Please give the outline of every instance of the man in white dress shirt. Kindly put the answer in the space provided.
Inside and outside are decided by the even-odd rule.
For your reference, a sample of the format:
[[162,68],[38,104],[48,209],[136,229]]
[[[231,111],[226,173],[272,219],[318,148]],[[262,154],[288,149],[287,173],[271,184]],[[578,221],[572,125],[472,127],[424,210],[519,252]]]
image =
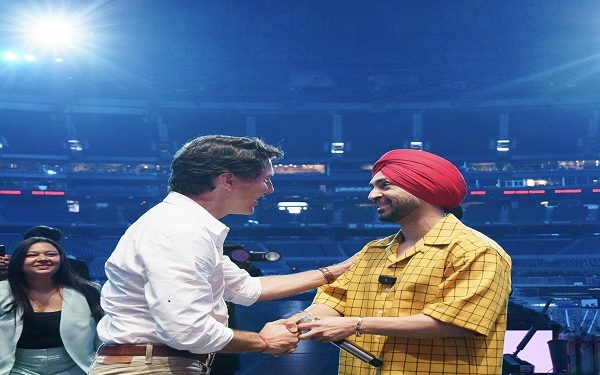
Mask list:
[[275,299],[299,293],[332,281],[349,267],[350,261],[317,270],[283,276],[251,277],[223,255],[223,244],[229,229],[219,219],[229,214],[252,215],[259,198],[274,191],[271,179],[274,173],[271,160],[282,157],[282,151],[255,138],[220,136],[203,136],[190,141],[176,153],[173,161],[167,197],[137,220],[124,234],[106,264],[107,281],[102,289],[102,305],[107,315],[98,323],[98,333],[104,344],[99,350],[90,375],[158,373],[204,374],[209,372],[211,352],[262,352],[277,355],[294,351],[298,341],[298,332],[290,332],[280,321],[267,323],[259,333],[234,330],[227,327],[227,311],[225,300],[248,306],[257,301]]

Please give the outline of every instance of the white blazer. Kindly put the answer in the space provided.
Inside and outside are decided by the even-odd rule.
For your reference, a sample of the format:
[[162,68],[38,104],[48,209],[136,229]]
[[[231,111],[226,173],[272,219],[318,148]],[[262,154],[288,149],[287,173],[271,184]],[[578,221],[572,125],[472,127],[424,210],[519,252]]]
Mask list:
[[[74,361],[86,374],[95,356],[95,352],[100,343],[96,333],[96,322],[92,315],[86,299],[81,293],[69,287],[64,286],[63,291],[63,299],[60,326],[60,335],[66,350]],[[12,295],[8,281],[0,281],[0,374],[8,374],[14,365],[16,348],[23,329],[23,309],[8,311],[12,300]]]

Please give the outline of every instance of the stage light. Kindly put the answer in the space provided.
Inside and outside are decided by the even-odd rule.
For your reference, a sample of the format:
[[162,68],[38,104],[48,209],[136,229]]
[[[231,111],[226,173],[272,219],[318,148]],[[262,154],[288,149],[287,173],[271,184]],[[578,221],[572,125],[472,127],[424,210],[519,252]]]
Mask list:
[[37,60],[36,56],[32,54],[25,54],[23,58],[24,60],[29,62],[33,62]]
[[417,150],[423,150],[423,142],[421,141],[411,141],[410,144],[410,149]]
[[57,63],[62,63],[64,60],[62,58],[58,57],[57,57],[53,60]]
[[499,152],[507,152],[511,150],[511,141],[506,139],[496,140],[496,150]]
[[65,14],[59,14],[57,15],[38,16],[30,19],[26,24],[26,38],[28,43],[33,46],[44,49],[50,49],[54,51],[61,50],[81,44],[81,25],[72,17]]
[[7,51],[2,54],[3,60],[8,61],[18,61],[19,59],[19,58],[18,54],[12,51]]
[[266,261],[273,262],[277,261],[281,258],[281,254],[280,253],[276,251],[258,252],[251,251],[249,255],[250,255],[250,260],[253,261]]
[[282,211],[286,211],[290,214],[296,215],[301,213],[302,211],[307,210],[308,206],[308,203],[304,202],[279,202],[277,205],[279,210]]
[[343,142],[332,142],[330,145],[330,152],[333,154],[343,154],[345,150],[345,143]]
[[76,152],[80,152],[84,149],[83,148],[81,141],[76,139],[69,139],[68,141],[69,149],[72,151]]
[[85,2],[80,4],[51,2],[46,4],[35,4],[23,5],[21,1],[12,11],[6,12],[13,15],[5,15],[6,23],[3,28],[6,32],[6,37],[18,45],[14,47],[35,55],[37,61],[50,61],[61,62],[57,58],[74,61],[86,58],[97,57],[98,43],[105,35],[93,31],[104,26],[103,19],[118,8],[104,2]]
[[67,200],[68,213],[69,212],[76,213],[80,212],[80,206],[78,201],[76,200]]
[[535,179],[527,178],[529,179],[525,179],[525,186],[531,187],[536,186],[547,186],[548,184],[548,180],[542,179]]
[[277,261],[281,258],[281,254],[277,251],[263,251],[259,252],[251,251],[246,250],[244,246],[240,244],[231,244],[225,243],[223,246],[223,251],[224,255],[228,256],[231,260],[235,262],[242,263],[249,261],[266,261],[273,262]]

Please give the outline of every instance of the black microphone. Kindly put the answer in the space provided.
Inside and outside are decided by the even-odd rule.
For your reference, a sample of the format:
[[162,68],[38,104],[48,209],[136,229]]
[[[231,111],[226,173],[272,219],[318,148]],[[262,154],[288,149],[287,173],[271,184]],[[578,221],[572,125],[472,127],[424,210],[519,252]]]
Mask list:
[[[381,367],[384,363],[379,359],[375,357],[375,356],[364,349],[348,340],[342,339],[343,340],[333,341],[330,343],[349,353],[359,359],[375,367]],[[306,314],[295,323],[308,323],[317,320],[317,318],[309,314]]]

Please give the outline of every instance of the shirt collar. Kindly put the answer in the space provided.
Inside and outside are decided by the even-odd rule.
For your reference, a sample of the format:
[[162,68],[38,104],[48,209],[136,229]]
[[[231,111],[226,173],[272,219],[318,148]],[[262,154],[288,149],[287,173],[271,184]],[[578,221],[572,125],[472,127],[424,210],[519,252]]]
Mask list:
[[447,245],[451,243],[456,230],[464,226],[455,216],[451,214],[447,214],[435,224],[433,228],[431,228],[423,238],[424,244],[431,245]]
[[378,240],[371,246],[384,248],[388,253],[388,266],[396,263],[403,259],[411,257],[418,252],[422,252],[424,249],[422,245],[447,245],[451,243],[453,235],[457,229],[464,225],[452,214],[448,214],[442,218],[428,231],[424,237],[420,240],[410,249],[399,257],[396,254],[396,250],[400,241],[402,240],[402,232],[401,230],[394,235]]
[[207,230],[214,236],[217,243],[222,247],[230,228],[214,217],[203,207],[188,197],[177,192],[170,192],[163,200],[165,203],[174,205],[186,211],[202,220]]

